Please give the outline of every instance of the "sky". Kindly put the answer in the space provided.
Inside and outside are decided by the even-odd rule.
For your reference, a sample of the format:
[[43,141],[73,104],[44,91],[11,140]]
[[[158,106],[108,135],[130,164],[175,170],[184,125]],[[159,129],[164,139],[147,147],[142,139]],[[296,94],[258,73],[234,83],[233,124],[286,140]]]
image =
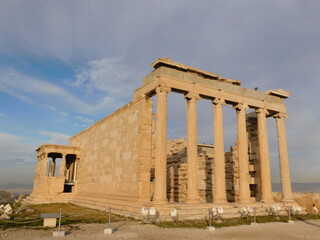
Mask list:
[[[222,75],[228,78],[241,80],[243,87],[265,91],[271,89],[284,89],[291,92],[290,98],[286,99],[288,117],[286,124],[292,182],[319,182],[320,159],[320,79],[320,0],[164,0],[160,1],[146,0],[68,0],[31,0],[0,0],[0,185],[11,183],[32,184],[36,160],[35,148],[45,143],[68,144],[68,138],[86,128],[131,101],[134,90],[141,85],[141,79],[154,69],[149,65],[159,57],[167,57],[177,62]],[[168,138],[186,137],[186,102],[181,94],[168,94]],[[198,142],[211,144],[213,140],[212,119],[212,107],[210,101],[202,100],[198,102]],[[268,118],[268,128],[272,181],[279,182],[279,165],[275,119]],[[223,109],[226,152],[234,144],[236,133],[236,115],[231,105]]]

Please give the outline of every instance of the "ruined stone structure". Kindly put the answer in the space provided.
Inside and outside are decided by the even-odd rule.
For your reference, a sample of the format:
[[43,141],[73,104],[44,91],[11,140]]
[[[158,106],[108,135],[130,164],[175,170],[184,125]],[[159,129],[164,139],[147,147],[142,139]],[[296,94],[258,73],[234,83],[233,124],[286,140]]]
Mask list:
[[[136,90],[131,102],[83,131],[70,138],[70,146],[44,144],[37,149],[38,160],[35,175],[33,192],[27,200],[28,203],[60,202],[68,202],[96,208],[104,209],[110,206],[137,216],[143,206],[155,206],[160,216],[164,218],[173,206],[183,213],[198,212],[213,206],[229,207],[248,205],[265,206],[273,202],[272,193],[266,117],[275,117],[277,128],[282,194],[282,204],[292,203],[289,165],[285,126],[286,110],[284,99],[289,98],[289,92],[280,89],[262,92],[241,87],[241,81],[228,79],[216,74],[174,62],[167,58],[161,58],[152,63],[154,70],[143,78],[141,87]],[[171,91],[180,94],[186,99],[187,111],[187,139],[167,140],[167,96]],[[213,112],[213,145],[197,144],[197,101],[201,99],[211,101]],[[237,138],[229,153],[224,151],[223,107],[227,104],[232,105],[237,114]],[[152,112],[152,96],[157,97],[156,112]],[[55,170],[58,161],[61,167]]]

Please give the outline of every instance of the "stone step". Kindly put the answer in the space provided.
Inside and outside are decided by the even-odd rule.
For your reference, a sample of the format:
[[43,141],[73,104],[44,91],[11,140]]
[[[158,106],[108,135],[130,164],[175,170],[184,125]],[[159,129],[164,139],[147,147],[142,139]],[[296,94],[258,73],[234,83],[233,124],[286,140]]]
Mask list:
[[40,195],[32,194],[24,201],[31,204],[38,204],[58,202],[70,202],[70,203],[86,207],[106,211],[111,207],[113,212],[121,215],[130,216],[138,219],[142,219],[141,208],[144,207],[148,208],[155,207],[158,213],[158,220],[171,220],[170,213],[172,209],[176,209],[180,219],[204,219],[208,214],[208,209],[215,207],[223,207],[224,211],[221,218],[237,218],[241,216],[240,212],[243,206],[249,206],[256,209],[256,215],[268,215],[266,208],[276,204],[281,205],[283,210],[281,211],[282,216],[286,214],[283,203],[259,203],[259,202],[248,204],[231,203],[225,204],[203,203],[192,204],[174,203],[171,202],[166,204],[155,204],[152,202],[147,202],[143,203],[135,201],[128,201],[128,199],[115,198],[85,194],[64,193],[60,194],[42,194]]

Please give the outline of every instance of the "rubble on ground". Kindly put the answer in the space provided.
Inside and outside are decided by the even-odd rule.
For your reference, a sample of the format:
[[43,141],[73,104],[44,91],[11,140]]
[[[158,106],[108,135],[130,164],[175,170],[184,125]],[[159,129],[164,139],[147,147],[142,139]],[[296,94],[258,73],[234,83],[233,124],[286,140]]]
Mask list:
[[18,198],[14,200],[14,203],[22,203],[23,201],[27,196],[25,194],[21,194],[21,196],[20,194]]
[[33,213],[34,211],[34,209],[32,209],[26,206],[21,206],[15,209],[14,210],[10,204],[3,205],[5,204],[1,204],[0,207],[0,219],[5,220],[9,220],[13,218],[14,218],[14,216],[18,215],[24,212]]

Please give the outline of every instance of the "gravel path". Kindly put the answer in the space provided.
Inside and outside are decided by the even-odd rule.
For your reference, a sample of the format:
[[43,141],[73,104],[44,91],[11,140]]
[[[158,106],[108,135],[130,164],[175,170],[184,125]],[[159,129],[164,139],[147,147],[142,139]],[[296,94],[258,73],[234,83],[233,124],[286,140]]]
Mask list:
[[92,239],[99,240],[105,239],[128,240],[132,239],[147,240],[189,240],[193,239],[197,240],[212,239],[235,239],[239,240],[243,239],[250,240],[264,240],[268,239],[277,240],[289,239],[291,240],[302,239],[307,240],[311,239],[318,240],[320,239],[320,220],[308,220],[306,221],[295,222],[294,224],[280,223],[275,223],[259,224],[255,226],[241,226],[224,228],[218,229],[214,232],[210,232],[200,229],[169,229],[161,228],[151,225],[143,225],[133,222],[126,222],[114,223],[112,227],[117,228],[115,233],[111,235],[104,235],[103,231],[106,226],[101,224],[85,224],[75,225],[74,229],[68,232],[67,237],[53,237],[53,230],[41,230],[19,229],[0,230],[0,240],[16,240],[20,239],[25,240],[45,240],[50,239],[83,240],[88,240]]

